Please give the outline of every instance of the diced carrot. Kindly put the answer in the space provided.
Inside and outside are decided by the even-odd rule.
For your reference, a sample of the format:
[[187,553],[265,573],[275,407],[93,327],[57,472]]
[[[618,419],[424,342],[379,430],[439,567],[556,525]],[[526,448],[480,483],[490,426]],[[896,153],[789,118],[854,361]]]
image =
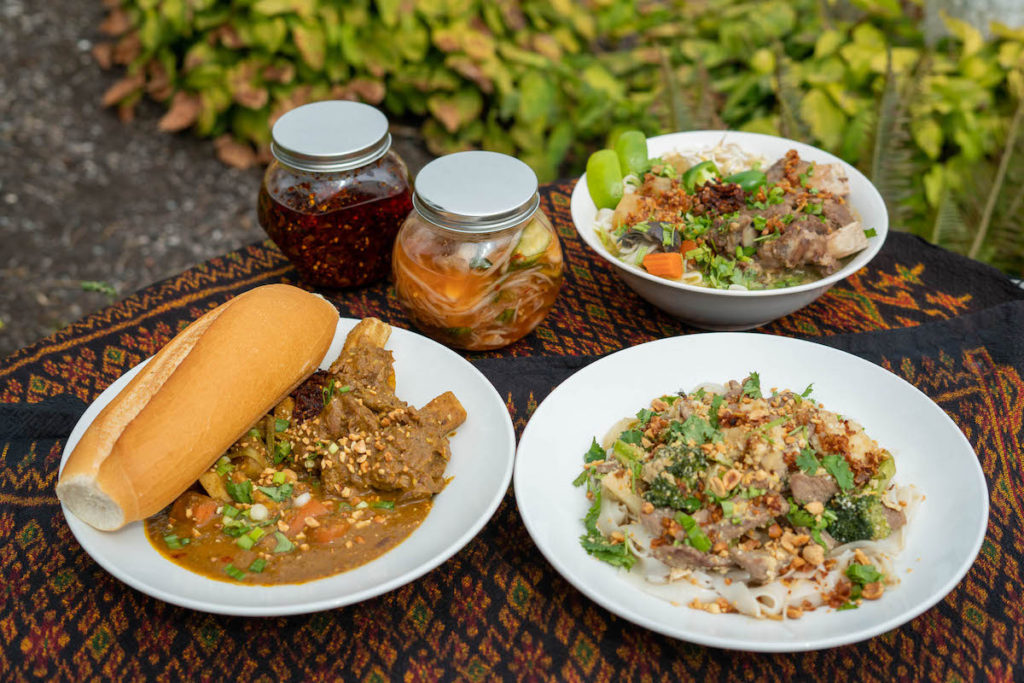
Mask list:
[[681,244],[680,248],[680,252],[684,257],[688,252],[697,248],[697,243],[693,240],[684,240]]
[[348,522],[340,521],[331,521],[329,522],[323,522],[320,526],[313,529],[308,534],[310,539],[316,543],[327,543],[343,536],[347,533],[351,526]]
[[306,518],[310,517],[314,518],[330,511],[320,500],[313,498],[300,508],[294,511],[289,524],[287,535],[292,536],[300,532],[304,528]]
[[643,260],[643,265],[647,271],[653,275],[669,278],[676,279],[682,276],[683,270],[683,264],[682,255],[676,251],[672,253],[652,253],[645,256]]
[[215,517],[218,506],[218,502],[211,499],[195,504],[192,508],[192,513],[191,518],[194,524],[198,527],[203,526]]

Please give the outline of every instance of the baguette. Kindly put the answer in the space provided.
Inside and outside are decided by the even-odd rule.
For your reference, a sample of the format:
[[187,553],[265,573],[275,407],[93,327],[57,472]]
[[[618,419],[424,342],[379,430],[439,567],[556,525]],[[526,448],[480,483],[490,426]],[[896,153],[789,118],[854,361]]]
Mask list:
[[67,460],[56,486],[57,497],[77,517],[100,530],[114,530],[157,513],[191,485],[225,450],[318,367],[331,345],[339,316],[334,306],[323,298],[288,285],[267,285],[245,292],[199,318],[170,341],[95,418]]

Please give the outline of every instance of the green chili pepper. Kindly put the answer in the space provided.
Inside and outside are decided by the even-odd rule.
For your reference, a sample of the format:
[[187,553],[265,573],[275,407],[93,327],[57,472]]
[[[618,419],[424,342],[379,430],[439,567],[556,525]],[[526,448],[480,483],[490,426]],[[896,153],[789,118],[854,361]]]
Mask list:
[[731,175],[724,179],[724,183],[732,183],[740,185],[745,193],[751,193],[757,191],[757,189],[767,183],[766,173],[758,170],[753,169],[744,171]]
[[700,163],[692,167],[685,172],[682,177],[682,182],[685,188],[688,193],[693,193],[695,188],[706,183],[712,179],[720,177],[719,171],[713,161],[708,160]]
[[603,149],[592,154],[588,160],[586,171],[588,191],[597,208],[609,208],[614,209],[623,195],[623,177],[618,157],[613,150]]

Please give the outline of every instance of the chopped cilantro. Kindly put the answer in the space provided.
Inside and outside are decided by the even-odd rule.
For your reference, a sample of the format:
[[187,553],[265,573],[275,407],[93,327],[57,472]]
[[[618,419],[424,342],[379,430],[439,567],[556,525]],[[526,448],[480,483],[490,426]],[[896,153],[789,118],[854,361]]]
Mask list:
[[756,399],[758,398],[762,398],[759,375],[757,372],[751,372],[745,381],[742,387],[742,394]]
[[853,583],[863,585],[879,581],[885,576],[871,564],[867,564],[851,563],[846,569],[844,573]]
[[867,238],[871,238],[877,236],[877,230],[873,228],[869,228],[864,230],[864,236]]
[[813,450],[809,448],[801,449],[801,453],[797,456],[796,461],[797,466],[805,473],[813,476],[817,472],[821,465]]
[[280,433],[286,431],[290,425],[289,420],[280,418],[276,418],[274,422],[275,430],[276,433]]
[[719,429],[719,410],[724,400],[721,394],[715,394],[712,400],[709,411],[709,417],[710,423],[715,429]]
[[295,546],[282,532],[278,531],[273,534],[277,542],[277,543],[273,551],[275,553],[284,553],[293,550]]
[[669,425],[667,440],[670,444],[676,442],[701,444],[721,440],[721,433],[711,425],[709,421],[692,414],[683,422],[676,420],[671,421]]
[[597,522],[601,507],[601,492],[599,487],[594,493],[593,503],[583,519],[585,533],[580,536],[580,544],[587,553],[614,566],[630,569],[636,563],[636,558],[630,551],[627,543],[612,543],[606,539],[597,527]]
[[810,383],[800,395],[803,398],[809,398],[813,390],[813,383]]
[[622,432],[618,437],[619,441],[634,445],[641,445],[642,434],[639,430],[631,429]]
[[654,411],[647,409],[641,409],[636,415],[640,427],[646,427],[649,423],[651,418],[655,415]]
[[286,483],[278,486],[259,486],[257,489],[266,495],[275,502],[282,502],[291,497],[293,490],[293,485]]
[[841,490],[847,491],[853,487],[854,483],[854,476],[845,459],[838,455],[830,454],[824,456],[822,463],[827,472],[834,477]]
[[252,492],[253,488],[251,480],[245,480],[241,483],[229,481],[225,482],[225,487],[226,491],[231,498],[237,502],[242,503],[252,503]]
[[584,455],[584,462],[587,463],[593,462],[599,460],[604,460],[606,457],[606,452],[598,443],[595,437],[588,451]]

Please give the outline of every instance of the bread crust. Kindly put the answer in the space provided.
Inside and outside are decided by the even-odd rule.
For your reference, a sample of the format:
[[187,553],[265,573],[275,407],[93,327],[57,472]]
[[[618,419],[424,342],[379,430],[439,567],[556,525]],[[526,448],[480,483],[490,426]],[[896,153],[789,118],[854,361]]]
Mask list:
[[333,305],[321,297],[288,285],[268,285],[249,290],[202,316],[173,338],[98,415],[71,453],[57,483],[57,496],[77,517],[99,529],[112,530],[154,514],[173,501],[235,441],[318,367],[329,349],[339,316]]

